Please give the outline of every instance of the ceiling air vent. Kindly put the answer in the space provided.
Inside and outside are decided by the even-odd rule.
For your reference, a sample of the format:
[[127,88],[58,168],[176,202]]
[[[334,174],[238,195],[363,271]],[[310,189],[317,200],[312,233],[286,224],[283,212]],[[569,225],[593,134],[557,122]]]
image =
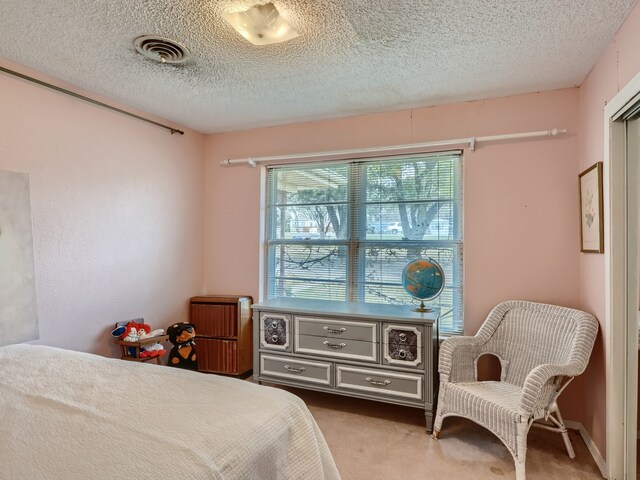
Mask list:
[[164,37],[148,35],[144,35],[135,39],[134,46],[138,52],[148,58],[161,63],[179,64],[185,62],[189,56],[189,50],[175,41]]

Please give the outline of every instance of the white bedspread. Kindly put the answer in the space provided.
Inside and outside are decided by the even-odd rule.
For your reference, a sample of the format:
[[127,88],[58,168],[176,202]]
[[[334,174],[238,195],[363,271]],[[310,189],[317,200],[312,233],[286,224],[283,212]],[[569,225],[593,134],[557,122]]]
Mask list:
[[309,411],[299,398],[282,390],[256,385],[246,381],[147,364],[141,364],[42,346],[16,345],[0,348],[0,479],[44,479],[133,479],[137,480],[220,479],[264,480],[275,479],[339,479],[339,475],[324,439]]

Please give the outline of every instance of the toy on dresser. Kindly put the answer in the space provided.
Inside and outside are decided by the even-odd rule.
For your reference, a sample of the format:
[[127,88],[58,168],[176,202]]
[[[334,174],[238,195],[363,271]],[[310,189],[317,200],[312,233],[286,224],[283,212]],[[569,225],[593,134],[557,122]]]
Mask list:
[[167,365],[197,371],[198,369],[197,358],[196,354],[194,336],[195,338],[195,328],[193,324],[184,322],[182,323],[176,323],[170,326],[167,330],[169,337],[169,341],[174,345],[169,354]]

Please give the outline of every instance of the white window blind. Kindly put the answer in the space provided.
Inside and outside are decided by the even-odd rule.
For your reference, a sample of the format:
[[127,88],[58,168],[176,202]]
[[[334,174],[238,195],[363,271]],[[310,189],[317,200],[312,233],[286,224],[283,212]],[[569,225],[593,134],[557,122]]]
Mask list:
[[462,220],[462,168],[460,151],[437,154],[421,154],[381,160],[361,159],[348,162],[269,167],[267,179],[267,241],[267,297],[295,297],[396,304],[409,304],[415,301],[401,288],[401,272],[409,261],[418,258],[433,258],[444,268],[446,281],[444,292],[430,304],[441,308],[441,333],[462,333],[462,267],[463,243]]

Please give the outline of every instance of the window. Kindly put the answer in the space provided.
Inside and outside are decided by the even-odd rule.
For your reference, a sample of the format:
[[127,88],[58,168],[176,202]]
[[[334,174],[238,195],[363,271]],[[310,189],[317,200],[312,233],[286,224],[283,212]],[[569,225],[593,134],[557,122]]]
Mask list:
[[441,308],[441,332],[462,333],[462,169],[460,152],[438,154],[423,154],[387,159],[269,167],[267,179],[266,241],[267,255],[267,297],[295,297],[396,304],[408,304],[415,302],[401,287],[401,273],[407,262],[416,258],[433,258],[444,268],[446,281],[444,292],[432,303]]

